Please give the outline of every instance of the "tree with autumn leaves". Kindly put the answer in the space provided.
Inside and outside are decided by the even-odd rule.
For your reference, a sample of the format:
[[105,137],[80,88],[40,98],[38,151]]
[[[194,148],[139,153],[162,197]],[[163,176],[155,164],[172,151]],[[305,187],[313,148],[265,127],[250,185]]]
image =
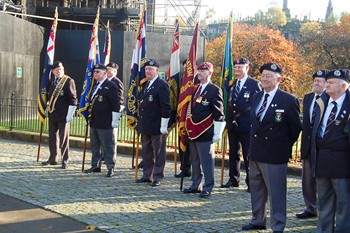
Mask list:
[[[300,49],[296,44],[285,39],[281,33],[277,30],[273,30],[261,25],[253,26],[245,24],[233,24],[233,32],[232,47],[233,59],[244,57],[248,58],[251,64],[249,74],[253,77],[260,79],[259,67],[268,62],[274,62],[280,65],[283,69],[283,80],[280,85],[282,89],[292,93],[301,98],[308,90],[309,92],[312,82],[311,75],[314,71],[310,63],[306,60],[304,58]],[[207,43],[206,60],[211,61],[216,68],[212,80],[218,84],[221,70],[222,57],[226,35],[225,34]]]

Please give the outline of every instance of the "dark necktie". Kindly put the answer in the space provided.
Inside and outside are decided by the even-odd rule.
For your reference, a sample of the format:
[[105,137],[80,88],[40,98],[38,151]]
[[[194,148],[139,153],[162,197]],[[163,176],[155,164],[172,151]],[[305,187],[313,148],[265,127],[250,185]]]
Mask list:
[[233,98],[235,102],[238,97],[238,95],[240,91],[241,80],[238,80],[238,81],[234,90],[233,97]]
[[266,108],[267,106],[267,101],[269,96],[270,95],[266,93],[262,104],[259,110],[258,111],[257,115],[257,119],[259,122],[263,120],[261,118],[262,114]]
[[53,83],[54,87],[56,87],[59,81],[58,78],[55,78]]
[[316,95],[316,96],[313,108],[311,120],[311,124],[313,125],[316,112],[316,107],[317,103],[316,102],[320,97],[320,95]]
[[202,86],[200,84],[199,88],[198,88],[196,93],[193,99],[193,103],[192,105],[193,107],[196,103],[196,102],[200,95]]
[[96,91],[99,84],[99,82],[96,82],[95,85],[94,85],[91,93],[92,93],[93,96],[95,92]]
[[337,111],[337,103],[334,101],[332,101],[332,103],[334,106],[332,109],[330,114],[327,120],[327,123],[324,134],[323,136],[324,136],[328,133],[329,133],[332,126],[332,124],[335,120],[335,118]]

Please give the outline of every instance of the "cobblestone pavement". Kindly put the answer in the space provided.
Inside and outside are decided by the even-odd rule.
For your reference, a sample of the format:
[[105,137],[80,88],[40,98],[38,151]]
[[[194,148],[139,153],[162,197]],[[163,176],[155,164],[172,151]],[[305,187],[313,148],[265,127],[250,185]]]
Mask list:
[[[240,232],[241,227],[249,222],[251,217],[250,196],[246,191],[243,172],[240,188],[226,190],[218,188],[220,181],[220,168],[215,168],[216,184],[210,199],[201,199],[195,194],[184,194],[179,191],[180,179],[174,178],[174,164],[168,160],[166,167],[166,176],[159,187],[152,187],[148,184],[135,184],[134,179],[134,171],[131,167],[131,157],[126,155],[117,155],[116,176],[109,178],[104,177],[107,169],[103,167],[103,173],[85,174],[81,173],[82,150],[71,149],[71,161],[67,170],[63,170],[58,166],[42,166],[36,162],[37,144],[5,140],[0,139],[0,192],[64,215],[76,220],[99,228],[104,231],[113,233],[120,232],[167,232]],[[295,214],[303,210],[303,203],[301,189],[301,181],[299,177],[288,177],[288,193],[287,208],[288,212],[286,232],[314,232],[316,228],[316,219],[310,220],[299,220],[295,218]],[[48,158],[48,148],[45,144],[42,148],[42,162]],[[87,155],[86,168],[89,168],[91,154],[88,150]],[[184,183],[184,187],[188,187],[191,183],[188,177]],[[272,232],[270,230],[256,232]],[[140,178],[143,171],[139,171]]]

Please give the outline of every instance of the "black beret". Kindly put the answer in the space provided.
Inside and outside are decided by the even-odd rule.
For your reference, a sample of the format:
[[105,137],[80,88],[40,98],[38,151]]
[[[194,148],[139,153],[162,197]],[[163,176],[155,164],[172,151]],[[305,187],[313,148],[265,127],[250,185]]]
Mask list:
[[208,62],[202,62],[202,63],[198,65],[197,70],[208,70],[213,71],[213,67],[214,68],[212,63]]
[[94,64],[93,70],[99,69],[97,70],[107,71],[107,69],[105,65],[101,64],[96,64],[95,66]]
[[246,58],[242,58],[234,60],[233,64],[236,65],[236,64],[239,65],[249,65],[250,63],[248,59]]
[[55,61],[53,64],[51,69],[53,70],[58,67],[63,67],[63,66],[62,62],[58,61]]
[[147,60],[144,66],[153,66],[159,68],[159,64],[153,59],[148,59],[150,60]]
[[264,65],[260,67],[260,72],[261,74],[264,70],[268,70],[276,73],[282,74],[282,68],[277,65],[278,64],[272,63],[268,63],[264,64]]
[[349,83],[350,81],[350,70],[346,69],[339,69],[335,70],[332,70],[328,72],[326,76],[326,80],[330,79],[335,78],[341,79]]
[[326,78],[327,73],[329,73],[329,70],[328,70],[323,69],[319,70],[312,75],[313,78],[318,77],[322,78]]
[[185,59],[182,63],[182,65],[185,65],[187,61],[187,59]]
[[115,62],[111,62],[107,64],[106,67],[109,67],[117,69],[119,68],[118,64],[114,63]]

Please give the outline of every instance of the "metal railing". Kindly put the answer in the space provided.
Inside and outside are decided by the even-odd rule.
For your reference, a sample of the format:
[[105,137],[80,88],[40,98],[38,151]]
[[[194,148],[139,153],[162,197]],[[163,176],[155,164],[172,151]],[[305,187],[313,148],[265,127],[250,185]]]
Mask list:
[[[0,127],[12,130],[14,129],[19,130],[33,132],[40,132],[41,123],[37,115],[37,100],[20,99],[16,99],[13,92],[10,98],[0,98]],[[134,139],[134,132],[127,127],[127,119],[124,113],[120,120],[118,130],[118,142],[132,143]],[[70,127],[70,135],[80,137],[85,137],[85,128],[86,123],[84,118],[75,114]],[[167,137],[167,147],[175,148],[175,144],[178,140],[174,137],[178,137],[174,129],[173,129]],[[293,150],[293,156],[292,161],[296,162],[300,161],[300,139],[295,144]],[[215,144],[216,153],[222,153],[223,144],[222,141]],[[46,120],[43,129],[43,133],[48,133],[48,120]],[[227,144],[226,157],[228,154],[229,149]]]

